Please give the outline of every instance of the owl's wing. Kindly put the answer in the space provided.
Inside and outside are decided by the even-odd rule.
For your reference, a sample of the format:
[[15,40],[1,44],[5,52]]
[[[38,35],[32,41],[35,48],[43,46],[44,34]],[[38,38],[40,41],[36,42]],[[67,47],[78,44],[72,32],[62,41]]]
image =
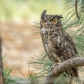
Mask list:
[[[62,62],[74,57],[76,57],[77,51],[75,47],[74,43],[72,39],[68,33],[65,33],[67,32],[63,30],[63,29],[59,27],[55,29],[52,29],[51,32],[51,41],[53,46],[56,50],[56,54],[57,54],[59,58]],[[77,78],[79,76],[78,73],[78,68],[76,67],[71,69],[70,69],[67,71],[66,71],[68,74]]]
[[77,51],[74,43],[72,39],[68,33],[66,33],[67,35],[66,34],[66,39],[72,47],[73,48],[75,53],[77,54]]
[[72,39],[68,33],[65,33],[67,32],[62,29],[63,28],[57,27],[59,28],[51,29],[51,41],[53,46],[56,50],[56,52],[58,56],[59,57],[63,57],[62,60],[66,60],[71,58],[76,57],[77,51],[75,47],[74,43]]

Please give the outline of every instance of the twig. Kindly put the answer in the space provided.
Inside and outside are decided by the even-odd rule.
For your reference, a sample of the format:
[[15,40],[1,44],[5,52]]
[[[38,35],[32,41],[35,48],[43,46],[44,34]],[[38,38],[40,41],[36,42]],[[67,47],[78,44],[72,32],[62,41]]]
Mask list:
[[54,68],[48,75],[46,79],[45,84],[54,84],[56,80],[59,76],[60,74],[68,70],[68,69],[80,66],[84,66],[84,57],[74,57],[76,58],[72,58],[68,60],[67,60]]
[[75,7],[76,15],[78,19],[79,21],[80,19],[80,18],[78,14],[77,8],[77,4],[78,0],[76,0],[75,3]]

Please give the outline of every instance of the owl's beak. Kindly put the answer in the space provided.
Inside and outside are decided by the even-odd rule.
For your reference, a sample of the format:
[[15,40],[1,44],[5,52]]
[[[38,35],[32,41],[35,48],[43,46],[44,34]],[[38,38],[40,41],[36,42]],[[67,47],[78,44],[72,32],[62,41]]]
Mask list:
[[46,24],[49,26],[51,24]]
[[50,24],[51,26],[51,22],[50,22],[45,23],[49,26]]

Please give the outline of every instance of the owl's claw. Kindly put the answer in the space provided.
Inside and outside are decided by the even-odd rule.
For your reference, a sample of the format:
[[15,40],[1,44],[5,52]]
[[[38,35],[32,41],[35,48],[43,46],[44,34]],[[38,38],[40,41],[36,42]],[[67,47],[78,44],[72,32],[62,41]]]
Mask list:
[[51,72],[55,66],[52,66],[50,69]]
[[51,72],[54,68],[56,66],[60,64],[60,62],[58,62],[54,64],[50,69]]

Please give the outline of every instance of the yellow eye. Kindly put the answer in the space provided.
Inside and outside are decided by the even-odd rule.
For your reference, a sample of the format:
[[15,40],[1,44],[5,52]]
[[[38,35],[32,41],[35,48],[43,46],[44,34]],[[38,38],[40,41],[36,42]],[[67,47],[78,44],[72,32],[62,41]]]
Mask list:
[[56,22],[53,20],[51,20],[51,22]]
[[42,22],[46,23],[46,21],[44,21]]

